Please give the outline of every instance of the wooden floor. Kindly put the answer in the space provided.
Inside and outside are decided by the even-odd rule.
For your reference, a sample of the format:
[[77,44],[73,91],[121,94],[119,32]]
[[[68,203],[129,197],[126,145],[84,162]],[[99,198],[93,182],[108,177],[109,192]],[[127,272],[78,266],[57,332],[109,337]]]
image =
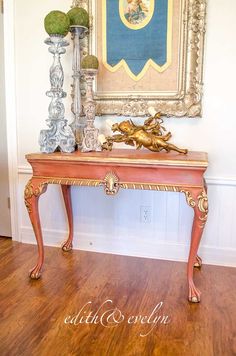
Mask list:
[[[189,304],[186,298],[187,294],[186,275],[185,277],[186,264],[172,262],[75,251],[66,254],[57,248],[46,248],[46,257],[42,279],[37,281],[31,281],[28,277],[28,270],[33,267],[36,259],[36,246],[13,243],[8,239],[1,238],[0,243],[0,356],[9,356],[45,356],[94,355],[103,356],[150,355],[173,356],[227,356],[236,355],[236,269],[210,266],[203,266],[201,271],[195,271],[195,279],[202,292],[202,302],[198,304]],[[82,316],[88,316],[89,311],[93,311],[86,323],[80,323]],[[154,308],[158,303],[160,309],[151,315]],[[138,319],[136,325],[134,316],[144,316]],[[81,310],[88,301],[92,303]],[[64,323],[73,321],[77,325]],[[97,314],[97,320],[95,313],[104,302]],[[112,324],[113,319],[120,323]],[[118,308],[113,312],[107,310]]]

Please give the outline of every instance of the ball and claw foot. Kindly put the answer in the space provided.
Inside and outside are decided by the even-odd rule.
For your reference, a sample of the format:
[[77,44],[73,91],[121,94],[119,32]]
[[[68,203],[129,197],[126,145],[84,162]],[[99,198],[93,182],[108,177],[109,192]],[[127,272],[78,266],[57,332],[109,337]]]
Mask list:
[[41,267],[36,266],[36,267],[29,271],[29,277],[34,280],[38,280],[41,276]]
[[194,267],[197,268],[201,268],[202,264],[202,259],[198,256],[197,255],[195,260]]
[[64,244],[63,242],[62,249],[65,253],[66,252],[71,251],[73,247],[72,242],[70,241],[66,241]]
[[189,287],[189,301],[193,303],[199,303],[200,301],[200,295],[201,295],[200,291],[196,288],[194,284],[191,284]]

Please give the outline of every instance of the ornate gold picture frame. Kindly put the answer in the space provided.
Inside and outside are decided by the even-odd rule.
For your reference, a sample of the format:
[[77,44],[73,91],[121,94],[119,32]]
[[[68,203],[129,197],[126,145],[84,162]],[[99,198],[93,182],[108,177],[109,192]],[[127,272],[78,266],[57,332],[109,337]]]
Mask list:
[[[144,7],[139,9],[144,15],[139,19],[137,15],[133,23],[126,6],[126,2],[129,6],[132,1],[116,0],[88,0],[87,4],[92,20],[90,32],[89,51],[97,56],[99,60],[99,71],[94,89],[98,115],[107,115],[142,116],[148,115],[148,108],[153,107],[164,115],[179,117],[200,117],[202,112],[202,80],[205,26],[206,6],[206,0],[154,0],[154,6],[158,9],[158,13],[166,11],[166,22],[160,23],[163,19],[150,22],[153,15],[154,7],[150,5],[150,15],[147,4],[152,0],[143,0]],[[144,36],[156,26],[156,37],[151,32],[149,37],[154,39],[154,44],[161,35],[161,25],[166,36],[166,45],[163,50],[166,55],[161,64],[147,57],[142,69],[138,72],[139,59],[144,63],[137,50],[137,59],[133,60],[134,54],[130,53],[130,57],[123,58],[126,54],[125,50],[119,55],[115,47],[118,40],[119,27],[112,29],[113,24],[119,21],[133,32],[134,37],[141,32],[144,28],[146,32]],[[142,43],[142,36],[135,48],[140,45],[140,51],[144,53]],[[118,43],[117,48],[125,48],[125,41],[126,35],[123,42]],[[129,52],[130,44],[127,44],[127,53]],[[109,13],[110,6],[115,8]],[[117,20],[113,17],[117,11]],[[123,3],[125,10],[122,14]],[[147,46],[147,53],[151,52]],[[108,53],[110,57],[108,64]]]

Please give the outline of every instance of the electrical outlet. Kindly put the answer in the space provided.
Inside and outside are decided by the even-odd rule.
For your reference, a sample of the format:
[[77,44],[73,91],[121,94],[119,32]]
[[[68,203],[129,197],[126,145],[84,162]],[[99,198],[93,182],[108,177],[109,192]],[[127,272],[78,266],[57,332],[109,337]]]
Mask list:
[[147,224],[151,223],[152,219],[152,210],[151,206],[141,206],[140,209],[140,219],[141,223]]

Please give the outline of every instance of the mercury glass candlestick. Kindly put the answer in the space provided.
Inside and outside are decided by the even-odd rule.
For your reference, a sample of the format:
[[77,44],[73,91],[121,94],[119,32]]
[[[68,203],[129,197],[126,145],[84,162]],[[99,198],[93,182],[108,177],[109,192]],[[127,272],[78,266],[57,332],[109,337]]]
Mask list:
[[70,29],[72,35],[73,45],[73,59],[72,68],[73,72],[72,79],[73,77],[72,92],[72,104],[71,109],[74,116],[74,121],[72,125],[75,133],[76,143],[79,150],[82,148],[83,133],[86,123],[85,118],[81,101],[81,40],[85,37],[88,32],[88,28],[81,26],[71,26]]
[[86,100],[84,104],[84,108],[86,119],[86,126],[84,130],[84,137],[82,143],[82,152],[101,151],[101,145],[98,139],[99,130],[95,128],[94,124],[96,112],[96,103],[94,99],[93,90],[93,82],[98,71],[97,69],[82,69],[82,72],[85,78],[87,85]]
[[59,150],[63,152],[73,152],[75,149],[75,138],[71,128],[67,123],[69,121],[64,117],[65,113],[65,108],[62,99],[66,97],[66,92],[63,91],[64,74],[60,59],[60,55],[65,53],[66,51],[65,47],[69,45],[69,43],[63,39],[63,36],[57,35],[52,35],[44,41],[49,47],[49,51],[53,56],[53,63],[50,69],[50,76],[51,90],[46,92],[46,95],[52,99],[48,109],[49,117],[46,121],[49,129],[40,131],[40,135],[39,139],[40,149],[41,153],[50,153]]

